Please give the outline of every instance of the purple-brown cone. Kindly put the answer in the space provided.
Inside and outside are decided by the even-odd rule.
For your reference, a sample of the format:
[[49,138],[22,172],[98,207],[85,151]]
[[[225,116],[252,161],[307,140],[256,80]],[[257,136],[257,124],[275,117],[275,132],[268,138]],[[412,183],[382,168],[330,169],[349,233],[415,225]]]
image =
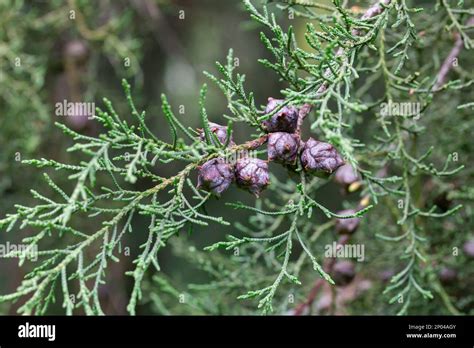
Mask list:
[[[275,114],[271,118],[262,122],[263,126],[267,132],[284,132],[293,133],[296,131],[299,114],[298,108],[294,106],[284,106]],[[281,99],[268,98],[268,103],[265,110],[266,114],[270,113],[280,104],[285,101]]]
[[305,144],[301,156],[301,162],[305,171],[314,174],[324,174],[325,176],[329,175],[345,163],[344,162],[338,152],[331,144],[318,141],[312,138],[310,138]]
[[339,261],[335,263],[331,273],[331,275],[336,285],[340,286],[344,286],[348,284],[352,281],[355,276],[355,266],[353,262],[344,260],[343,261]]
[[448,267],[443,267],[439,272],[439,278],[442,283],[446,285],[450,284],[456,281],[458,275],[456,271],[456,270],[453,269]]
[[474,240],[470,240],[466,242],[465,242],[463,246],[463,250],[466,255],[467,256],[473,258],[474,258]]
[[268,186],[270,181],[269,176],[268,165],[266,161],[257,158],[253,158],[245,157],[237,161],[235,167],[235,174],[236,182],[239,187],[249,191],[258,197],[261,192]]
[[[348,218],[346,219],[337,219],[336,222],[335,228],[337,233],[344,234],[352,234],[356,231],[359,226],[360,222],[360,218]],[[356,213],[356,211],[352,209],[347,209],[349,210],[344,210],[337,213],[339,215],[352,215]]]
[[84,41],[80,40],[73,40],[68,42],[67,42],[64,48],[64,54],[65,58],[77,64],[81,64],[85,63],[89,55],[89,49],[87,45]]
[[268,160],[277,162],[277,163],[294,165],[297,159],[299,149],[300,141],[299,136],[293,134],[282,132],[269,133],[267,150],[268,154]]
[[[227,127],[215,123],[209,122],[209,127],[211,131],[215,134],[220,143],[225,144],[227,141]],[[205,141],[205,134],[203,129],[199,129],[199,137],[201,141]],[[228,145],[231,146],[235,144],[232,138],[232,134]],[[219,146],[219,144],[214,144],[215,140],[212,136],[211,141],[214,145]]]
[[334,180],[339,184],[346,187],[350,185],[359,180],[358,176],[354,171],[353,167],[349,164],[345,164],[340,167],[337,170],[334,176]]
[[216,158],[210,160],[202,165],[199,169],[198,182],[198,187],[206,190],[218,196],[228,188],[232,182],[234,178],[234,174],[232,166],[226,162],[223,158]]

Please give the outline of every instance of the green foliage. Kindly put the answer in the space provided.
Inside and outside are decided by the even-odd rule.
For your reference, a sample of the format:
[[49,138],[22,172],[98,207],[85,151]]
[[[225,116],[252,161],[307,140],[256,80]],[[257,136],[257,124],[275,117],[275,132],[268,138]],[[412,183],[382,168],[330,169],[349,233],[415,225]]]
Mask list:
[[[132,76],[140,82],[140,71],[134,68],[139,66],[136,52],[141,43],[138,39],[128,37],[132,30],[129,16],[119,16],[114,20],[97,30],[91,28],[102,14],[95,4],[78,1],[50,1],[44,4],[19,0],[5,0],[0,3],[0,67],[0,107],[3,115],[9,116],[0,118],[0,126],[2,133],[0,140],[0,193],[20,190],[15,179],[19,167],[10,163],[35,155],[48,137],[48,127],[52,124],[51,115],[55,112],[49,103],[57,97],[55,93],[59,89],[65,91],[72,82],[68,79],[66,86],[61,78],[65,76],[63,63],[64,49],[61,45],[70,40],[87,40],[91,46],[101,47],[104,57],[109,59],[117,74],[121,76]],[[105,88],[105,83],[94,80],[100,61],[97,56],[90,56],[87,71],[80,71],[82,83],[88,83],[83,98],[92,101],[96,96],[96,92]],[[130,67],[125,70],[121,61],[127,57],[131,62]],[[11,202],[6,199],[0,205],[5,210]],[[40,54],[44,51],[55,52],[50,55]],[[25,180],[34,180],[24,172]],[[55,83],[62,84],[58,89]]]
[[[438,300],[453,314],[460,313],[437,278],[437,266],[450,256],[449,251],[439,256],[432,250],[441,243],[431,234],[442,227],[442,218],[459,225],[472,223],[472,207],[458,203],[443,211],[435,204],[422,185],[427,182],[443,192],[449,190],[449,201],[472,201],[472,172],[455,162],[464,162],[472,148],[470,144],[450,144],[445,133],[454,122],[457,141],[462,142],[470,128],[459,124],[466,120],[472,108],[472,73],[463,68],[456,71],[458,78],[435,88],[446,57],[451,49],[450,31],[455,31],[463,40],[464,49],[473,48],[464,22],[473,10],[441,0],[435,6],[409,7],[406,1],[381,1],[364,9],[366,16],[362,17],[345,2],[334,0],[332,5],[303,0],[281,1],[278,8],[308,20],[303,42],[291,26],[285,30],[265,5],[261,10],[247,0],[244,4],[251,17],[262,26],[261,41],[272,56],[259,62],[275,73],[287,87],[280,92],[286,101],[267,115],[245,87],[245,75],[236,72],[233,50],[229,50],[226,64],[217,63],[218,76],[205,73],[223,92],[230,113],[228,134],[241,123],[251,126],[255,133],[248,142],[238,145],[221,144],[210,129],[205,104],[207,89],[205,84],[200,91],[199,110],[205,141],[201,141],[195,131],[174,114],[165,94],[161,96],[163,117],[170,129],[170,141],[158,139],[147,125],[145,112],[138,111],[132,98],[130,85],[123,80],[125,95],[134,123],[128,122],[116,112],[108,99],[104,99],[105,110],[98,109],[94,118],[105,130],[97,137],[81,135],[60,124],[56,125],[75,142],[68,150],[85,159],[74,165],[46,159],[23,161],[41,168],[46,167],[67,173],[75,188],[68,194],[45,173],[45,180],[56,196],[48,197],[32,189],[32,195],[39,203],[31,207],[17,205],[15,213],[8,214],[0,223],[6,231],[26,228],[37,231],[23,240],[31,250],[41,245],[40,259],[15,292],[0,297],[0,302],[28,298],[18,311],[23,314],[45,314],[56,297],[56,288],[61,289],[63,306],[68,315],[80,310],[87,314],[104,314],[99,297],[99,288],[107,281],[106,271],[110,262],[119,262],[121,244],[126,233],[135,233],[134,218],[146,218],[149,225],[145,240],[134,259],[134,269],[127,272],[133,281],[127,311],[134,315],[138,304],[152,302],[158,313],[173,314],[164,298],[186,296],[189,313],[229,313],[229,297],[245,300],[258,299],[257,306],[264,313],[285,313],[296,306],[287,300],[294,292],[302,302],[314,278],[319,277],[335,288],[330,271],[324,267],[321,247],[335,239],[326,232],[334,228],[334,219],[361,218],[364,231],[358,242],[366,243],[375,237],[397,271],[384,291],[389,304],[400,314],[409,313],[412,307]],[[356,200],[366,201],[355,214],[341,215],[327,208],[320,194],[329,180],[306,176],[300,168],[283,176],[272,173],[269,198],[257,199],[254,205],[226,201],[226,209],[239,209],[249,214],[248,224],[234,223],[235,231],[226,239],[199,250],[185,238],[185,231],[192,235],[194,227],[220,226],[221,231],[228,231],[230,224],[220,211],[209,212],[205,207],[213,197],[194,185],[194,172],[203,163],[215,157],[228,157],[242,150],[253,150],[263,133],[261,123],[286,105],[310,104],[314,109],[307,117],[312,135],[334,145],[361,176],[362,189]],[[166,245],[179,257],[187,259],[210,277],[207,284],[190,284],[184,295],[162,271],[158,255]],[[407,102],[421,106],[418,115],[399,112],[384,114],[384,106]],[[94,231],[82,231],[76,225],[83,218],[97,220],[101,225]],[[254,301],[242,301],[242,306],[231,313],[254,313]],[[170,163],[181,168],[175,175],[162,176]],[[221,304],[206,300],[197,293],[214,294]],[[356,131],[363,122],[368,139],[361,139]],[[49,249],[52,240],[65,242],[65,248]],[[132,185],[138,182],[152,183],[147,189],[137,190]],[[345,208],[357,206],[354,200],[343,197]],[[448,189],[452,176],[457,178],[455,190]],[[439,130],[429,130],[433,122],[441,122]],[[459,247],[465,235],[447,248]],[[380,91],[375,97],[367,92],[372,89]],[[317,272],[301,272],[308,266]],[[73,292],[78,301],[70,301]],[[23,253],[19,263],[27,260]]]

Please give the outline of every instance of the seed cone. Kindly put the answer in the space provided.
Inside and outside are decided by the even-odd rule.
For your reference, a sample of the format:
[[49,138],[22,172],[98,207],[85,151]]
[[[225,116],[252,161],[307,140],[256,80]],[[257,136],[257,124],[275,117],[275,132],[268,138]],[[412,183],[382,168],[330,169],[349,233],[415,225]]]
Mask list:
[[230,185],[234,179],[233,167],[229,164],[222,158],[216,158],[210,160],[202,165],[199,169],[198,180],[198,188],[201,188],[213,193],[217,196],[220,196]]
[[345,163],[335,148],[330,144],[318,141],[310,137],[304,146],[301,155],[301,162],[305,171],[309,173],[326,177],[332,173]]
[[443,267],[439,272],[439,278],[442,283],[446,285],[453,283],[457,278],[457,274],[456,270],[453,269],[448,267]]
[[268,151],[268,160],[277,162],[277,163],[293,165],[296,163],[300,142],[299,136],[293,134],[282,132],[277,132],[273,133],[270,133],[268,140],[267,153]]
[[467,256],[473,258],[474,258],[474,240],[470,240],[466,242],[465,242],[463,246],[463,250],[466,255]]
[[390,269],[385,269],[378,273],[378,277],[382,282],[386,282],[390,281],[390,280],[395,274],[394,270]]
[[345,261],[339,261],[335,263],[331,273],[333,279],[337,286],[344,286],[348,284],[352,281],[355,276],[355,266],[353,262],[344,260]]
[[[262,124],[264,128],[267,132],[284,132],[293,133],[296,131],[299,114],[298,108],[294,106],[284,106],[275,114],[268,120],[263,121]],[[268,98],[268,103],[265,110],[265,113],[270,113],[281,104],[284,100],[280,99]]]
[[270,182],[269,177],[268,166],[267,162],[257,158],[253,158],[245,157],[237,161],[235,167],[235,172],[236,182],[239,187],[243,189],[247,190],[253,194],[258,197],[263,190],[268,186]]
[[[214,133],[221,144],[225,144],[226,144],[227,140],[227,127],[215,123],[209,122],[209,127],[212,133]],[[205,133],[203,129],[199,129],[199,137],[201,141],[205,141]],[[232,134],[231,134],[228,146],[236,145],[235,144],[232,138]],[[215,141],[214,137],[211,137],[211,141],[215,146],[219,146],[220,144],[216,144]]]
[[89,49],[87,45],[84,41],[78,40],[73,40],[68,42],[67,42],[64,48],[64,54],[65,58],[76,64],[82,64],[86,62],[89,55]]
[[351,185],[355,183],[359,180],[359,177],[350,164],[345,164],[340,167],[337,170],[334,177],[335,182],[344,187],[347,188]]
[[[337,218],[335,227],[337,232],[340,234],[352,234],[356,231],[359,226],[360,222],[360,218],[349,218],[347,219],[338,219]],[[356,213],[356,211],[352,209],[347,209],[349,210],[344,210],[337,213],[339,215],[352,215]]]

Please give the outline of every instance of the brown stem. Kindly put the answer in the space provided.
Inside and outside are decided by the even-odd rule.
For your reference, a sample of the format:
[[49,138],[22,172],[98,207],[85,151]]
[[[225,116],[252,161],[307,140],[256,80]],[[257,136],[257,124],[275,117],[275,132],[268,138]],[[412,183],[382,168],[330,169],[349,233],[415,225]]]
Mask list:
[[256,139],[249,141],[248,141],[245,143],[231,148],[231,150],[237,149],[235,150],[243,149],[250,150],[254,150],[266,143],[268,139],[268,134],[266,134]]
[[311,105],[309,104],[304,104],[299,110],[297,125],[295,133],[299,136],[301,135],[301,128],[303,124],[304,120],[311,110]]
[[[453,47],[448,55],[444,61],[438,73],[436,82],[432,89],[433,92],[439,91],[444,84],[447,76],[450,71],[454,65],[453,63],[459,55],[463,47],[463,41],[462,37],[459,33],[455,33],[455,39],[456,37],[455,43]],[[467,26],[474,25],[474,16],[470,17],[466,24]]]

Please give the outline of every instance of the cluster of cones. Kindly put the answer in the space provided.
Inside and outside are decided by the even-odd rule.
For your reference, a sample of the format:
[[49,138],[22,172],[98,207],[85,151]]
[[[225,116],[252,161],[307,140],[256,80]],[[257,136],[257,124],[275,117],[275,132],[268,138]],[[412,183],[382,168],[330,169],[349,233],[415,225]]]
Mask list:
[[[199,167],[198,187],[220,196],[234,182],[241,188],[246,190],[258,197],[261,193],[270,183],[268,163],[270,161],[281,164],[290,169],[294,170],[299,162],[306,173],[326,178],[344,164],[342,157],[331,144],[323,142],[310,138],[306,141],[302,141],[300,137],[300,129],[302,121],[309,112],[311,108],[306,104],[301,107],[291,106],[281,106],[284,100],[269,98],[265,113],[269,114],[280,108],[272,117],[262,123],[262,127],[267,133],[267,145],[268,161],[248,156],[239,159],[234,163],[229,163],[225,158],[219,157],[210,160]],[[231,139],[227,139],[228,135],[227,127],[210,122],[210,129],[220,143],[230,146],[235,145],[230,134]],[[205,139],[205,134],[201,129],[200,134],[201,141]]]

